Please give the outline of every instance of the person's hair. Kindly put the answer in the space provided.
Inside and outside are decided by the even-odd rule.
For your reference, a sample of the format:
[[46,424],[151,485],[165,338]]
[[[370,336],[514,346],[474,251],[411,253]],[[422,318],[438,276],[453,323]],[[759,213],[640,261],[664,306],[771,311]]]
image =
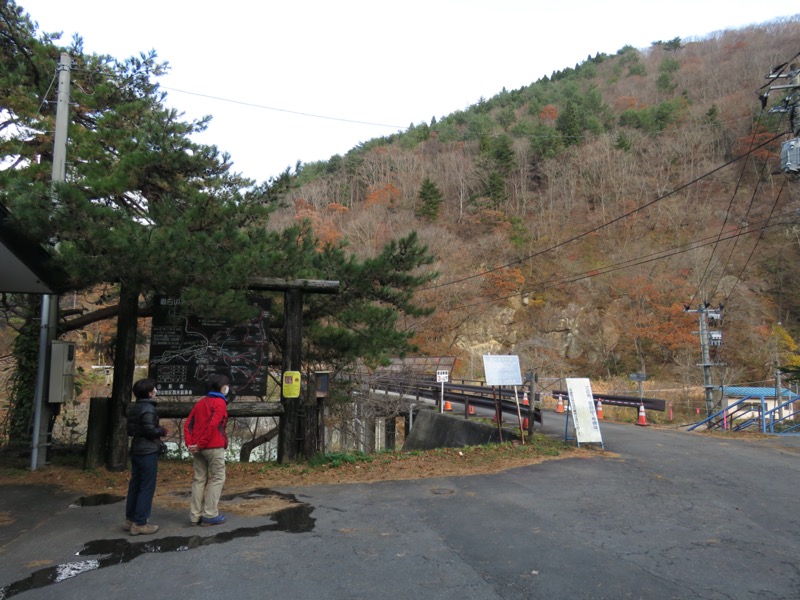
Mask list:
[[208,385],[209,391],[220,392],[225,385],[229,385],[229,379],[226,375],[220,374],[213,374],[209,379]]
[[151,378],[144,378],[135,382],[133,386],[133,393],[136,399],[147,398],[156,387],[156,380]]

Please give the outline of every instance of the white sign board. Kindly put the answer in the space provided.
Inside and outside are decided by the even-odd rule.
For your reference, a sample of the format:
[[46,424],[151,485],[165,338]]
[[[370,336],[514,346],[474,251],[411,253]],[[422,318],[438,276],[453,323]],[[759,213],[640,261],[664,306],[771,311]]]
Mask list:
[[436,372],[437,382],[442,383],[448,383],[449,381],[449,372],[446,370],[437,370]]
[[522,379],[518,356],[514,355],[484,355],[483,358],[486,380],[486,384],[492,386],[522,386]]
[[571,415],[574,422],[577,443],[603,443],[589,379],[585,378],[567,378],[566,381],[570,404]]

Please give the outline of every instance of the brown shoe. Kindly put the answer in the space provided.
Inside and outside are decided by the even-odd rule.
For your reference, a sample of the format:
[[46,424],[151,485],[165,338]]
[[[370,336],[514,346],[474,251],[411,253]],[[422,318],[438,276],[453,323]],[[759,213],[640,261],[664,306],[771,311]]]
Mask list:
[[157,532],[159,528],[157,525],[152,525],[148,524],[140,525],[133,523],[130,529],[130,535],[149,535],[153,534]]
[[130,531],[131,527],[133,524],[133,522],[129,520],[126,519],[125,523],[123,526],[123,530],[128,531]]

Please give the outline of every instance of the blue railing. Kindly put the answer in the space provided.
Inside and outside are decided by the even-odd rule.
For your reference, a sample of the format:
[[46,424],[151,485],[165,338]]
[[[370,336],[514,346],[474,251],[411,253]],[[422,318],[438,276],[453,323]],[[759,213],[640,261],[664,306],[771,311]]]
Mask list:
[[[794,424],[794,417],[800,414],[800,410],[780,417],[782,410],[790,406],[796,401],[794,398],[784,402],[770,409],[766,407],[765,396],[746,396],[725,408],[713,413],[687,429],[691,431],[705,424],[710,429],[730,429],[734,431],[741,431],[757,425],[762,433],[779,435],[790,434],[797,435],[800,428],[800,423]],[[744,419],[736,418],[753,412],[757,413],[755,417],[749,417]],[[786,424],[792,422],[792,426],[782,427],[777,427],[782,423]],[[753,404],[754,399],[759,404]]]

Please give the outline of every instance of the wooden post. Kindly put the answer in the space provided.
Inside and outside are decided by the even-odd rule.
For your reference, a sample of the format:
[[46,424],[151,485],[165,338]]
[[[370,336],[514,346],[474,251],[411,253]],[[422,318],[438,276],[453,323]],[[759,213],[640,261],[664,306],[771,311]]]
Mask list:
[[528,425],[528,432],[529,436],[532,436],[534,432],[536,397],[536,384],[535,386],[536,377],[535,373],[531,373],[529,384],[529,403],[528,410],[529,414]]
[[[290,288],[284,292],[284,342],[282,368],[283,372],[301,370],[302,311],[303,299],[303,291],[299,288]],[[285,398],[281,389],[281,402],[284,408],[284,413],[281,419],[278,448],[278,463],[296,462],[301,446],[301,434],[302,430],[299,413],[300,405],[300,398]]]
[[87,435],[85,448],[84,469],[89,470],[94,469],[104,464],[108,438],[110,399],[105,397],[90,398],[90,407],[87,428]]
[[385,449],[390,450],[394,450],[396,443],[396,419],[393,415],[385,418]]
[[[302,351],[302,319],[303,293],[339,294],[339,282],[324,280],[285,280],[270,278],[255,278],[249,282],[249,289],[267,291],[284,291],[284,341],[282,367],[283,371],[301,371]],[[309,446],[306,443],[308,429],[300,414],[301,398],[285,398],[281,393],[281,402],[284,411],[279,424],[278,463],[295,462],[301,451]]]

